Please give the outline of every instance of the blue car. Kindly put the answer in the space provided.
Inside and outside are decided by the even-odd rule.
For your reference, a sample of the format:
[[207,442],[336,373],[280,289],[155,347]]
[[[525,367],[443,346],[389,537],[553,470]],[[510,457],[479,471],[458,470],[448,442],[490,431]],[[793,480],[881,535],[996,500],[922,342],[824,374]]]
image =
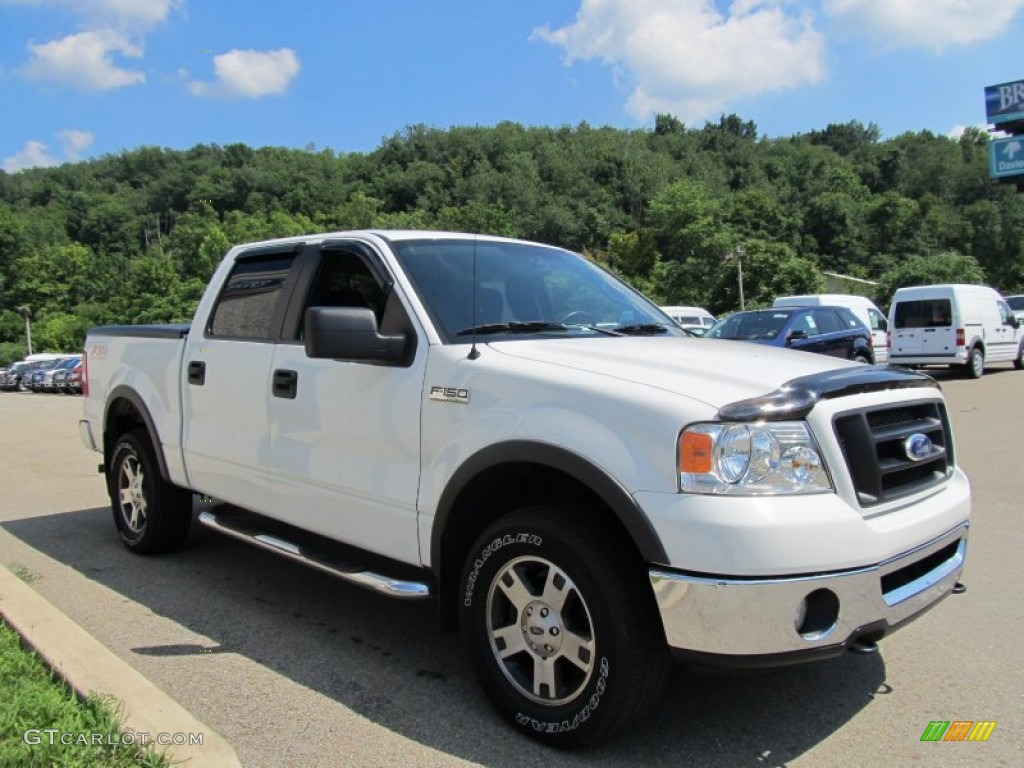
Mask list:
[[848,308],[833,306],[785,307],[737,312],[719,321],[705,334],[705,338],[731,339],[818,353],[869,364],[874,363],[870,332]]

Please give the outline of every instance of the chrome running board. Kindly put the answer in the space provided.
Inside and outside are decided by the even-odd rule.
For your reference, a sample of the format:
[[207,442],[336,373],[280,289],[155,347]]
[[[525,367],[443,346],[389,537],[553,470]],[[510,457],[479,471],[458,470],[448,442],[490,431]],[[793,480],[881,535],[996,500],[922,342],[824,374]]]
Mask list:
[[372,590],[393,598],[412,600],[424,599],[430,597],[430,589],[427,583],[393,578],[374,572],[330,554],[259,529],[254,523],[260,518],[229,507],[226,512],[200,511],[198,521],[207,527],[314,568],[361,587]]

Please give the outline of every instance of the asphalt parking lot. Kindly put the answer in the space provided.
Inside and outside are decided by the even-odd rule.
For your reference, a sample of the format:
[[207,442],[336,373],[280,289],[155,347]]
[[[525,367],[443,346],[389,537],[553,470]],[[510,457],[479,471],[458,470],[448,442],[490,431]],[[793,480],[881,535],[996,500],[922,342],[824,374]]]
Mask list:
[[[79,398],[0,392],[0,565],[34,573],[32,587],[229,741],[245,766],[551,765],[646,766],[1018,766],[1024,764],[1024,559],[1022,428],[1024,421],[1024,374],[1003,365],[976,381],[940,374],[956,432],[958,456],[973,482],[974,512],[965,582],[969,589],[882,642],[880,655],[846,657],[797,668],[738,675],[697,675],[677,668],[669,695],[647,723],[619,740],[584,752],[556,753],[512,733],[493,714],[463,661],[457,637],[438,633],[432,605],[389,601],[197,526],[185,551],[146,559],[124,551],[113,528],[96,455],[83,448],[77,434]],[[989,720],[998,724],[986,743],[920,742],[921,735],[932,720]]]

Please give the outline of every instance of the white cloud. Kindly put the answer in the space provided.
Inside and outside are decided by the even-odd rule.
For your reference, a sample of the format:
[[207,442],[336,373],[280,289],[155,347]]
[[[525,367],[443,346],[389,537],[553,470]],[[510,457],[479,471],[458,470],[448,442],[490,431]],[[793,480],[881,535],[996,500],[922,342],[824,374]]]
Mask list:
[[46,43],[38,44],[28,43],[32,56],[23,69],[24,74],[31,79],[50,81],[82,90],[108,90],[143,83],[146,78],[144,72],[120,68],[114,62],[111,54],[117,52],[124,56],[137,58],[142,55],[142,47],[132,43],[124,36],[110,30],[95,30],[78,33]]
[[184,10],[184,0],[0,0],[0,5],[27,5],[66,8],[100,26],[137,30],[150,28],[165,21],[172,10]]
[[49,153],[47,144],[37,140],[28,140],[20,151],[3,159],[3,169],[9,173],[13,173],[27,168],[38,167],[50,167],[66,161],[73,161],[92,144],[95,138],[94,134],[88,131],[73,129],[60,130],[56,135],[62,146],[64,158],[60,159]]
[[1024,0],[826,0],[825,9],[868,36],[880,38],[885,45],[895,48],[924,47],[938,50],[951,45],[967,45],[996,37],[1005,31],[1014,17],[1024,9]]
[[68,160],[74,160],[94,142],[95,137],[92,132],[73,129],[66,129],[56,134],[61,143],[65,155]]
[[47,145],[39,141],[30,140],[25,143],[21,151],[5,158],[3,162],[3,167],[6,172],[13,173],[26,168],[37,167],[50,167],[58,164],[59,160],[47,153]]
[[288,47],[272,51],[232,50],[214,57],[214,68],[216,78],[215,82],[192,81],[189,86],[190,92],[199,97],[246,98],[255,99],[267,96],[284,94],[300,69],[300,63],[295,51]]
[[597,59],[628,75],[634,85],[626,105],[629,112],[641,120],[657,112],[672,112],[688,123],[711,117],[737,99],[818,82],[824,77],[824,37],[814,29],[810,15],[802,12],[792,14],[783,9],[787,0],[735,0],[726,16],[720,13],[712,0],[583,0],[573,24],[553,30],[545,26],[534,30],[532,37],[563,47],[567,66],[577,60]]

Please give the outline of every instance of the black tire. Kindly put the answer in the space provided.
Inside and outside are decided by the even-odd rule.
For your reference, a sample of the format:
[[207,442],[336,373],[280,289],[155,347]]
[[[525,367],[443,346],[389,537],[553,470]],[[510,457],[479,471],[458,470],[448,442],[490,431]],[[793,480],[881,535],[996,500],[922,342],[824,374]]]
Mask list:
[[967,361],[964,367],[966,374],[971,378],[976,379],[980,379],[984,372],[984,354],[980,347],[974,345],[969,352]]
[[155,453],[147,433],[142,430],[134,430],[121,435],[113,451],[107,473],[108,488],[115,524],[124,544],[130,551],[141,554],[151,554],[169,551],[181,546],[186,539],[192,520],[192,496],[190,492],[166,481],[161,475]]
[[1024,369],[1024,340],[1022,340],[1019,346],[1017,355],[1013,362],[1014,368],[1018,370]]
[[853,360],[854,362],[862,364],[872,364],[872,360],[866,353],[859,352],[854,355]]
[[619,536],[604,533],[578,509],[557,504],[522,509],[493,523],[469,550],[458,593],[462,636],[485,691],[497,710],[523,733],[557,747],[573,747],[592,743],[632,724],[657,702],[670,672],[670,656],[644,563]]

